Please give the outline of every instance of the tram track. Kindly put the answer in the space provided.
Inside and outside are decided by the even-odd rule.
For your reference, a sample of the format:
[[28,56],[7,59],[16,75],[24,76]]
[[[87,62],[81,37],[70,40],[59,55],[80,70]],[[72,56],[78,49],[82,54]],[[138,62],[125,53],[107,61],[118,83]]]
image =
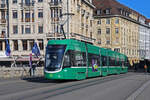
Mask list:
[[[16,94],[18,93],[14,94],[11,94],[11,97],[15,98],[10,100],[21,100],[19,99],[24,100],[39,100],[51,98],[55,96],[61,95],[67,93],[81,89],[95,85],[100,84],[114,80],[124,78],[132,75],[132,73],[127,73],[129,74],[114,75],[105,77],[101,77],[93,78],[81,81],[73,82],[66,83],[62,84],[54,84],[51,86],[46,88],[46,87],[39,88],[26,91],[21,92],[23,93]],[[2,96],[5,98],[2,100],[6,100],[5,99],[6,96]],[[9,98],[6,99],[9,100]]]
[[[89,81],[81,83],[68,86],[60,88],[55,90],[50,91],[46,91],[43,93],[48,93],[45,95],[48,95],[43,98],[46,99],[56,96],[60,95],[74,91],[88,87],[93,86],[99,84],[100,84],[114,80],[124,78],[128,76],[128,75],[123,76],[125,75],[120,75],[120,76],[116,78],[115,75],[112,77],[107,78],[109,77],[106,78],[105,76],[102,81],[102,79],[99,80],[99,79],[94,80],[94,83],[92,79],[92,81]],[[35,99],[37,99],[36,97]],[[52,94],[49,94],[50,93]]]

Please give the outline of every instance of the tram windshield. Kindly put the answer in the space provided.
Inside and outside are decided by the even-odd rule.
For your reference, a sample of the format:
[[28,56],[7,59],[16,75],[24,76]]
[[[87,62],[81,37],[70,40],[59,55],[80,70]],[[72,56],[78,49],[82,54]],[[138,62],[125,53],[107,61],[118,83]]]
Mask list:
[[45,55],[46,59],[46,64],[45,69],[49,71],[56,71],[60,69],[61,67],[62,61],[64,54],[64,50],[65,52],[66,45],[48,45],[46,49],[46,57]]

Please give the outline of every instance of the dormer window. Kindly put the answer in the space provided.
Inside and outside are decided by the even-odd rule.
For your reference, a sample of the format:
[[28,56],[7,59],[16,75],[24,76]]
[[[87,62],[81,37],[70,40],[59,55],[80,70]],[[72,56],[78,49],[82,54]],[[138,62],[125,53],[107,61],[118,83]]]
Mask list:
[[126,16],[129,17],[129,12],[126,12]]
[[127,13],[126,11],[125,16],[128,16],[128,12]]
[[122,8],[118,8],[118,12],[119,11],[122,16],[123,14],[123,9]]
[[98,9],[96,12],[97,15],[101,15],[101,9]]
[[109,8],[107,9],[106,10],[106,14],[110,14],[111,12],[110,13],[110,8]]
[[121,16],[123,14],[123,10],[120,10]]

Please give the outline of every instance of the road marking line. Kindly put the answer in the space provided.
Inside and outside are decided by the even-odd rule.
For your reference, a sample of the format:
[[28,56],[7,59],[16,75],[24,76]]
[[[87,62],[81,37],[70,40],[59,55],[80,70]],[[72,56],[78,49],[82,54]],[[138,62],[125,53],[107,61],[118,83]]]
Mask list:
[[136,100],[136,97],[142,92],[143,92],[146,87],[150,85],[150,80],[148,81],[142,85],[139,89],[130,95],[126,100]]

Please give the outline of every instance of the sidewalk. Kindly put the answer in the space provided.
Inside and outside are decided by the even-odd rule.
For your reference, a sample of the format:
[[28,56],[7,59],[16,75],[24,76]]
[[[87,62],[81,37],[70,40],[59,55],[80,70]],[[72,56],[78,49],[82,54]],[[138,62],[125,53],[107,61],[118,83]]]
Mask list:
[[150,74],[148,73],[146,74],[145,75],[145,80],[147,80],[142,86],[133,93],[132,92],[132,96],[131,94],[126,100],[150,100],[150,93],[149,95],[150,91]]
[[135,100],[150,100],[150,80],[149,80],[147,85],[145,87],[143,91],[141,91],[141,93],[137,96]]

